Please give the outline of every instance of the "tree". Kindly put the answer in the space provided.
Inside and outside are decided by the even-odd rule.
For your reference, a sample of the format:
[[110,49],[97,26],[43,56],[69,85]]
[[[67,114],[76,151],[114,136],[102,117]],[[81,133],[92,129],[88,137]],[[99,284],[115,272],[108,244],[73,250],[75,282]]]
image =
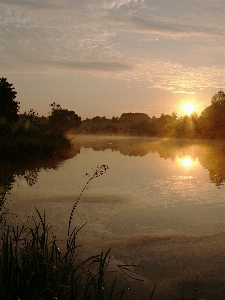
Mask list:
[[221,88],[219,91],[212,96],[211,103],[214,104],[218,105],[219,106],[224,106],[225,104],[225,94],[223,90]]
[[17,92],[15,90],[13,86],[13,84],[8,83],[6,78],[1,77],[3,78],[0,78],[0,128],[3,129],[7,129],[11,127],[14,122],[18,121],[19,115],[18,116],[19,106],[19,102],[15,100]]
[[66,109],[62,109],[60,105],[53,102],[53,103],[49,105],[53,108],[49,117],[49,123],[51,127],[55,130],[65,131],[71,128],[74,128],[72,129],[79,127],[81,123],[81,117],[78,116],[74,111],[70,111]]
[[23,119],[22,127],[26,130],[35,130],[33,129],[37,130],[38,128],[38,126],[40,122],[40,117],[39,117],[37,112],[33,109],[30,109],[27,114],[26,111],[23,116],[24,116],[24,121]]

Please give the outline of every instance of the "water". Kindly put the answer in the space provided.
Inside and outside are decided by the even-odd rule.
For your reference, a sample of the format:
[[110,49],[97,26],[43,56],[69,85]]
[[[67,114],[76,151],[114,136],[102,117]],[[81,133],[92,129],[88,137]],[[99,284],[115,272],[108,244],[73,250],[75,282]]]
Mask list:
[[42,212],[45,211],[48,220],[60,241],[65,239],[69,215],[72,207],[83,187],[98,165],[104,164],[110,167],[105,174],[91,181],[89,186],[83,195],[77,207],[73,223],[78,228],[87,222],[78,238],[79,242],[84,245],[81,251],[85,256],[112,247],[111,254],[112,265],[133,263],[144,266],[136,276],[145,279],[144,283],[132,282],[128,281],[128,299],[143,299],[157,283],[155,299],[181,299],[182,293],[189,299],[193,295],[195,279],[198,275],[200,299],[223,299],[225,272],[224,264],[225,242],[225,189],[223,183],[225,179],[225,143],[217,141],[196,141],[117,137],[72,137],[77,151],[57,169],[40,169],[36,183],[30,187],[25,179],[17,177],[7,201],[10,211],[18,215],[19,221],[15,217],[15,222],[26,222],[28,216],[35,215],[35,206]]

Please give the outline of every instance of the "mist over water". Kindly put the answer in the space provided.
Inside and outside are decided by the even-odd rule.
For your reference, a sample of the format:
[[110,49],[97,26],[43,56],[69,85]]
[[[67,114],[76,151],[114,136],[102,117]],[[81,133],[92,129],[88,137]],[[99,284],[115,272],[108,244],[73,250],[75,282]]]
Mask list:
[[25,178],[17,177],[7,201],[10,211],[18,215],[19,220],[15,218],[15,222],[26,222],[28,216],[35,215],[35,206],[41,212],[45,211],[47,220],[53,227],[52,231],[56,232],[59,240],[65,238],[70,211],[80,192],[97,165],[106,164],[110,169],[102,176],[93,180],[79,202],[72,225],[78,228],[87,222],[77,239],[83,245],[82,252],[87,255],[112,247],[111,254],[112,266],[118,263],[143,265],[137,276],[145,279],[144,283],[128,282],[129,299],[141,299],[157,284],[155,299],[181,299],[183,291],[187,299],[193,297],[194,283],[198,275],[200,298],[209,299],[222,299],[222,293],[225,276],[223,269],[225,241],[225,191],[223,183],[225,179],[225,143],[221,141],[183,140],[117,137],[72,136],[77,151],[56,169],[39,168],[36,184],[30,186]]

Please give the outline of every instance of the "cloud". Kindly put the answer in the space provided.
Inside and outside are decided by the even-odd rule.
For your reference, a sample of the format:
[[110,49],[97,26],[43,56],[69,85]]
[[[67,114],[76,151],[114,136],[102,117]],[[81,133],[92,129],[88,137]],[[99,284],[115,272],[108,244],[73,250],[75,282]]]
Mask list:
[[49,61],[45,64],[51,65],[57,67],[81,71],[90,71],[109,72],[116,72],[127,71],[132,69],[132,67],[128,64],[117,62],[100,62],[102,61],[97,62],[93,61],[87,62],[65,61],[62,61],[50,62]]
[[192,95],[196,94],[196,92],[192,92],[183,90],[178,90],[180,91],[172,91],[172,94],[191,94]]
[[[0,0],[1,50],[1,59],[5,66],[10,64],[10,69],[21,71],[21,64],[29,71],[36,65],[38,70],[44,70],[43,66],[50,68],[64,72],[86,72],[96,74],[96,76],[108,76],[112,78],[129,82],[147,82],[148,86],[173,92],[180,91],[192,92],[195,87],[203,88],[218,85],[224,86],[224,66],[223,59],[224,39],[220,37],[225,33],[221,29],[224,22],[220,9],[224,1],[217,1],[218,5],[211,5],[215,2],[206,0],[206,9],[201,7],[201,1],[191,1],[165,0],[91,0]],[[215,61],[219,65],[215,68],[205,67],[201,69],[196,66],[205,63],[213,66]],[[192,68],[183,66],[189,62],[196,65]],[[155,35],[160,35],[159,42],[154,40]],[[199,62],[198,57],[205,57]],[[190,39],[193,37],[202,37],[198,39]]]
[[27,8],[32,9],[51,9],[55,7],[61,7],[63,6],[63,2],[60,0],[54,2],[46,0],[0,0],[0,3],[5,4],[9,6],[14,6]]
[[221,34],[213,29],[209,28],[201,27],[203,28],[197,27],[191,27],[187,25],[182,25],[178,23],[158,22],[154,22],[148,19],[143,18],[134,16],[133,15],[130,19],[131,23],[136,30],[145,33],[149,33],[165,35],[172,36],[208,36],[221,35]]
[[144,3],[144,0],[115,0],[111,1],[104,1],[103,3],[103,7],[107,9],[115,9],[117,10],[122,8],[135,7],[138,5],[140,7],[141,4]]
[[181,94],[192,94],[199,93],[201,90],[213,88],[219,88],[224,86],[225,76],[225,66],[218,66],[188,67],[181,64],[168,61],[143,59],[141,60],[133,60],[132,62],[133,68],[129,72],[108,74],[104,74],[105,76],[109,76],[113,79],[128,82],[132,86],[136,85],[147,86],[151,89],[158,89],[170,92],[174,94],[178,93]]

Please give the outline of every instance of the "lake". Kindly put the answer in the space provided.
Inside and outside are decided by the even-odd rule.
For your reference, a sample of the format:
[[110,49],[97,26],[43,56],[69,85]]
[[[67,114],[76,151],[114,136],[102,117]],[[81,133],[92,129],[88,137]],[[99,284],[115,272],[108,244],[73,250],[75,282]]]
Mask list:
[[7,204],[11,213],[18,215],[14,222],[26,222],[28,216],[36,216],[35,206],[42,214],[45,210],[46,217],[62,246],[66,235],[69,216],[74,203],[88,180],[99,165],[109,165],[105,174],[92,180],[79,201],[72,224],[78,228],[87,222],[78,235],[78,242],[83,245],[80,255],[90,255],[99,253],[102,249],[107,250],[111,247],[111,264],[113,269],[116,264],[133,264],[142,266],[135,275],[138,279],[144,279],[144,282],[135,281],[125,278],[127,293],[126,299],[146,299],[156,283],[157,286],[154,299],[183,299],[191,299],[194,295],[196,277],[198,287],[199,299],[225,299],[225,189],[223,183],[225,179],[225,142],[219,141],[164,139],[128,137],[70,136],[75,146],[72,157],[59,164],[57,168],[37,168],[34,183],[29,185],[26,176],[17,176],[7,199]]

